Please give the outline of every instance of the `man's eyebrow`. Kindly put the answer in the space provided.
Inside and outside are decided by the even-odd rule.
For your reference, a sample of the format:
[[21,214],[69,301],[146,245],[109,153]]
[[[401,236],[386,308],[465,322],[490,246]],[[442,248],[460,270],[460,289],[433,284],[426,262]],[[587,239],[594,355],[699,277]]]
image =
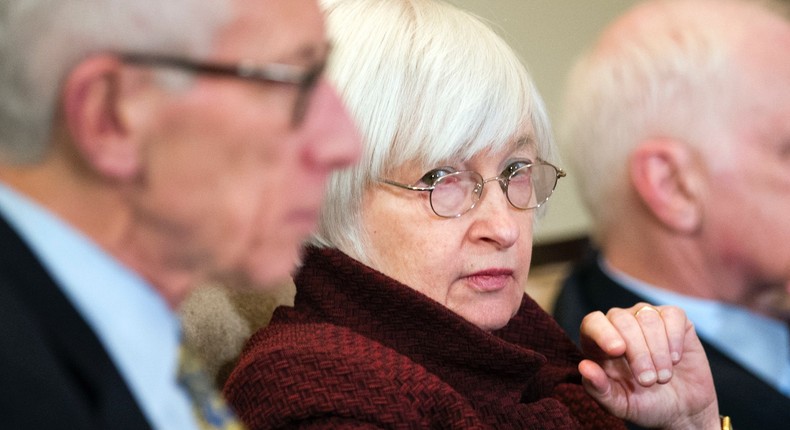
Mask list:
[[312,63],[321,62],[326,62],[331,54],[332,48],[332,44],[330,41],[326,41],[322,44],[318,45],[304,45],[295,52],[291,58],[295,60],[306,60]]

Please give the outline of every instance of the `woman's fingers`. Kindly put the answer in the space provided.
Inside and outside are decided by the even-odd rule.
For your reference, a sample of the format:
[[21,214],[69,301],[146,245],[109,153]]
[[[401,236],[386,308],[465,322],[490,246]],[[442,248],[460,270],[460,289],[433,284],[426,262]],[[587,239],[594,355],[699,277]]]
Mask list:
[[679,308],[671,306],[655,307],[645,303],[640,303],[630,308],[613,308],[605,315],[599,312],[590,313],[582,322],[582,332],[586,338],[585,352],[590,352],[589,346],[593,345],[610,358],[624,356],[633,375],[640,385],[649,386],[655,383],[667,383],[673,375],[673,365],[679,362],[683,352],[685,333],[689,324],[684,312]]

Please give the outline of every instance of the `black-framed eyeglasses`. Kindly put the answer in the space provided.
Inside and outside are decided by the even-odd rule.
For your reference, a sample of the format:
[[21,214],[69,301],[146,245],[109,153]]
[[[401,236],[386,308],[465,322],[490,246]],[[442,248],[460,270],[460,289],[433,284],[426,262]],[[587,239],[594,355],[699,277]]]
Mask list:
[[199,73],[240,79],[264,83],[278,83],[296,85],[298,92],[291,119],[293,127],[298,127],[303,120],[309,105],[311,96],[325,68],[325,63],[321,62],[307,69],[298,66],[276,63],[261,64],[243,63],[235,65],[193,61],[185,58],[155,55],[129,53],[118,55],[124,63],[154,67],[172,68],[194,73]]
[[484,184],[494,181],[498,182],[508,201],[514,207],[521,210],[535,209],[544,204],[551,196],[559,179],[567,175],[564,171],[545,161],[533,162],[512,162],[496,177],[485,179],[478,173],[473,171],[450,171],[446,168],[434,169],[423,176],[420,181],[428,186],[409,185],[381,178],[379,182],[409,190],[429,192],[431,208],[436,215],[446,218],[457,218],[475,207],[482,196]]

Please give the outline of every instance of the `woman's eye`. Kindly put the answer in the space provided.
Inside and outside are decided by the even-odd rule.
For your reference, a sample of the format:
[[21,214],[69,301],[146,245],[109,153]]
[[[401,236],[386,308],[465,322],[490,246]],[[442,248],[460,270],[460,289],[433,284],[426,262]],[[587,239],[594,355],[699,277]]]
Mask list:
[[453,169],[449,168],[438,168],[432,170],[428,172],[420,179],[420,183],[424,184],[428,186],[433,186],[436,182],[436,181],[445,176],[457,172]]
[[[534,163],[528,160],[521,160],[512,163],[507,166],[503,172],[504,176],[509,176],[520,169],[521,169]],[[522,171],[526,172],[526,169],[522,170]]]

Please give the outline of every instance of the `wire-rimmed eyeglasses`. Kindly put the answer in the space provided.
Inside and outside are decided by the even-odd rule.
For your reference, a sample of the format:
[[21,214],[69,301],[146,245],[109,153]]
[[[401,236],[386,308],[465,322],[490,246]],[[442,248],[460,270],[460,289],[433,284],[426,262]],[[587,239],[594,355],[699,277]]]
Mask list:
[[172,68],[194,73],[198,73],[235,78],[256,82],[289,84],[297,86],[298,94],[292,113],[291,122],[294,127],[298,127],[304,118],[314,89],[322,74],[325,66],[324,62],[318,63],[307,69],[298,66],[276,63],[271,63],[260,65],[249,63],[242,63],[235,65],[201,62],[177,57],[129,53],[118,56],[126,63],[154,67]]
[[382,178],[379,182],[409,190],[429,192],[431,208],[436,215],[446,218],[457,218],[475,207],[482,196],[484,184],[494,181],[498,182],[508,201],[514,207],[521,210],[535,209],[544,204],[551,196],[559,179],[567,175],[564,171],[545,161],[539,161],[535,163],[522,161],[509,164],[497,177],[485,179],[478,173],[473,171],[450,171],[445,168],[435,169],[427,173],[420,181],[428,186],[409,185]]

